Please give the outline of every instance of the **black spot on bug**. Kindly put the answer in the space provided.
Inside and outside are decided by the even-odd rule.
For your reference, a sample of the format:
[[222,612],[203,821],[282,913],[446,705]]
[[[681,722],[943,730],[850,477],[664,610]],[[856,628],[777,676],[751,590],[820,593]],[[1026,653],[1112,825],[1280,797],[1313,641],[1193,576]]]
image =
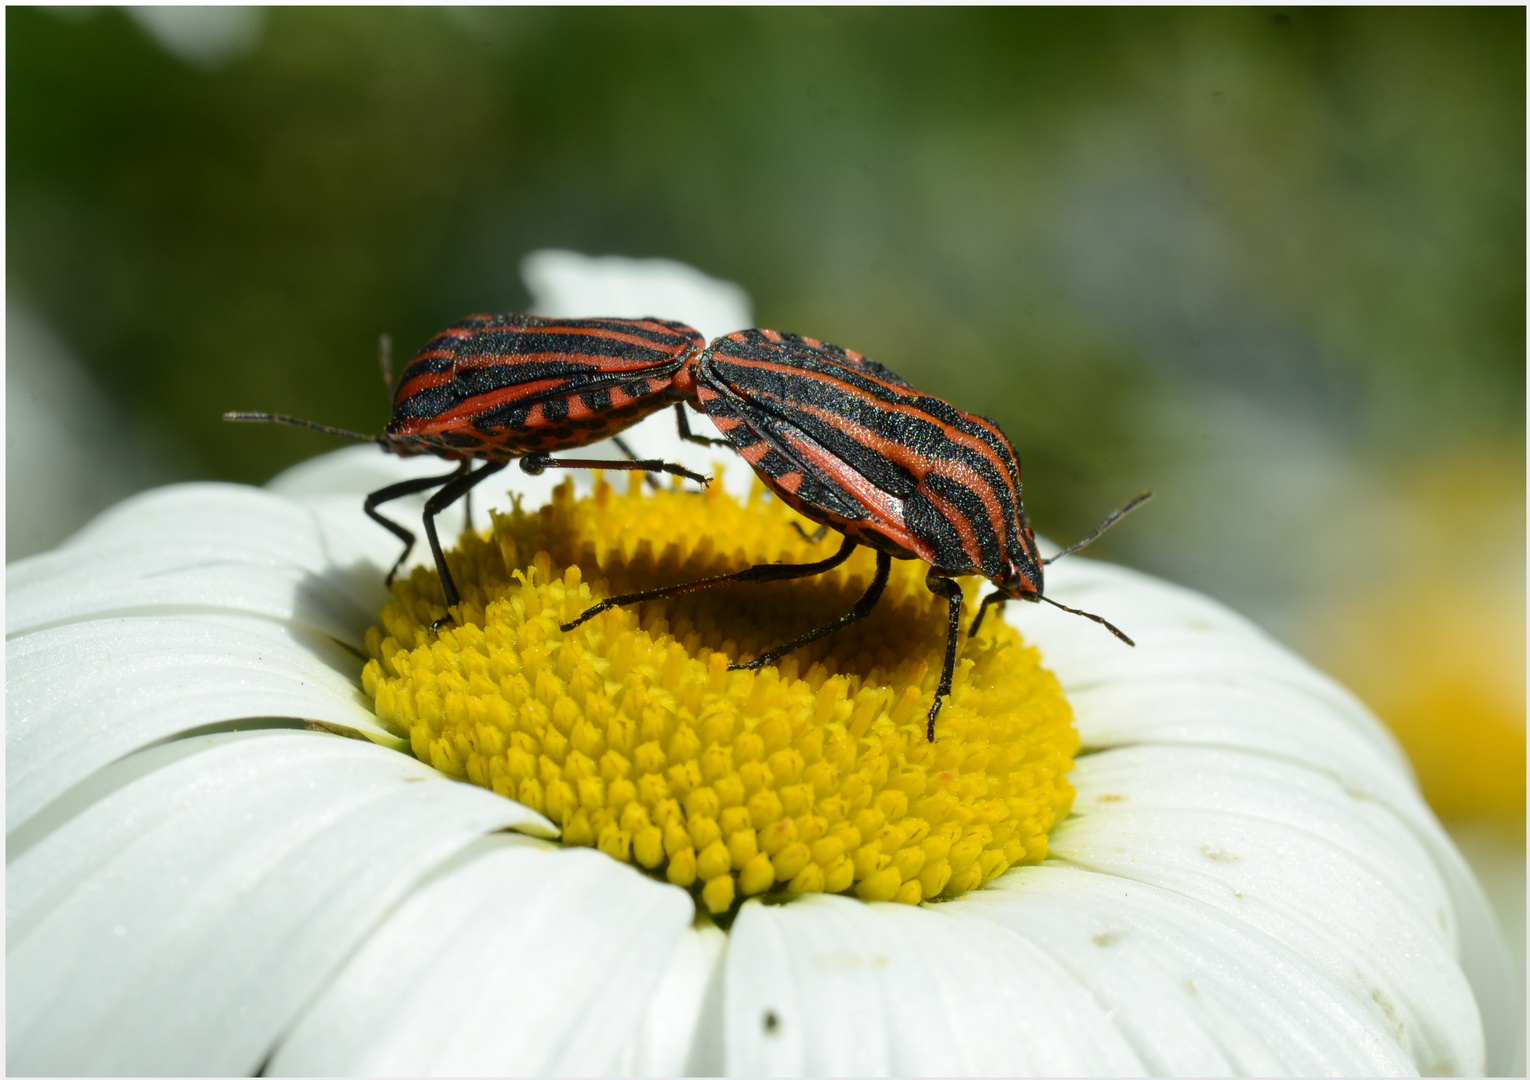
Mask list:
[[765,1034],[771,1036],[775,1036],[779,1034],[781,1026],[780,1019],[775,1011],[767,1009],[763,1014],[762,1021],[762,1028]]

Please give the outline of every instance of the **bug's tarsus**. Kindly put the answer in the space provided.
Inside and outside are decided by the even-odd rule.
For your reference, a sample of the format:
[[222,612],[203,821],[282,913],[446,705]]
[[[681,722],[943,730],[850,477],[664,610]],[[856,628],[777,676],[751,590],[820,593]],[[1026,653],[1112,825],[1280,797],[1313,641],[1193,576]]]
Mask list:
[[264,422],[296,427],[364,442],[382,442],[382,437],[374,435],[364,434],[341,428],[306,420],[285,414],[261,412],[231,411],[223,414],[223,420],[230,422]]
[[847,536],[839,550],[828,558],[815,563],[797,564],[761,564],[730,574],[608,598],[592,606],[574,620],[561,626],[564,632],[570,631],[597,615],[612,608],[659,599],[694,591],[735,583],[776,581],[815,576],[834,568],[850,557],[859,542]]
[[1066,555],[1074,553],[1086,547],[1097,539],[1109,528],[1128,514],[1153,498],[1155,492],[1146,490],[1128,501],[1109,515],[1097,527],[1084,537],[1051,557],[1042,560],[1044,565],[1054,562]]
[[695,434],[691,430],[686,412],[683,403],[676,403],[675,407],[679,437],[685,441],[704,446],[731,446],[727,439],[716,439]]
[[711,478],[694,472],[681,466],[656,459],[617,460],[603,459],[566,459],[554,458],[543,455],[526,455],[519,460],[523,471],[530,475],[539,475],[548,468],[606,469],[622,471],[662,472],[692,480],[703,486],[709,484]]
[[394,394],[394,380],[392,356],[392,340],[390,335],[386,332],[379,334],[379,365],[391,410]]
[[488,476],[498,472],[506,467],[507,461],[489,461],[475,471],[471,471],[471,461],[464,460],[461,469],[452,475],[442,487],[427,501],[423,515],[423,523],[442,586],[448,613],[432,623],[431,631],[437,631],[455,621],[449,611],[460,603],[460,598],[446,562],[435,525],[435,517]]
[[728,671],[756,669],[769,664],[773,664],[786,655],[818,640],[868,616],[878,603],[885,589],[890,572],[891,556],[884,552],[878,552],[876,572],[870,585],[851,611],[830,623],[808,632],[798,638],[769,650],[752,661],[729,664]]
[[933,743],[936,720],[945,699],[951,691],[958,641],[962,595],[961,587],[952,579],[931,573],[927,575],[926,583],[930,591],[948,600],[948,632],[941,678],[927,719],[927,740]]
[[1126,644],[1134,647],[1135,643],[1133,639],[1107,620],[1098,615],[1064,605],[1043,595],[1036,598],[1060,609],[1089,619],[1101,625]]

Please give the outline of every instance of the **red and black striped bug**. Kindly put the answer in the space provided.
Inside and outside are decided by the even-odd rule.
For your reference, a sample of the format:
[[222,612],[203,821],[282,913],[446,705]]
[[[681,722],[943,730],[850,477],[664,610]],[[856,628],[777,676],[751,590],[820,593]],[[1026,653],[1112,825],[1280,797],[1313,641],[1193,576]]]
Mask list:
[[856,353],[809,338],[757,328],[720,337],[672,377],[672,393],[688,396],[714,423],[772,491],[801,514],[845,536],[836,554],[815,563],[759,565],[731,574],[609,598],[562,627],[566,631],[607,609],[730,583],[771,581],[815,576],[843,563],[860,544],[878,552],[874,579],[856,605],[842,617],[731,669],[760,667],[869,615],[885,590],[893,557],[928,562],[927,587],[948,601],[949,626],[941,681],[928,716],[927,736],[933,741],[936,718],[951,686],[958,640],[962,593],[954,578],[977,573],[998,587],[981,604],[968,634],[975,634],[989,608],[1010,599],[1044,602],[1098,622],[1130,646],[1133,640],[1102,617],[1063,605],[1043,595],[1043,565],[1090,543],[1111,524],[1152,496],[1145,492],[1116,511],[1091,534],[1049,560],[1041,558],[1023,508],[1019,459],[997,424],[922,393],[884,367]]
[[[405,543],[404,550],[386,577],[389,584],[412,550],[415,533],[377,512],[380,504],[439,487],[426,503],[423,522],[448,607],[458,604],[459,595],[444,558],[434,517],[515,458],[529,475],[551,468],[597,468],[664,472],[707,484],[709,478],[662,460],[638,460],[617,440],[630,460],[557,459],[548,452],[575,449],[612,437],[672,401],[672,380],[706,344],[706,339],[686,324],[658,319],[560,319],[513,314],[471,316],[437,335],[409,362],[393,394],[392,418],[382,435],[365,435],[280,414],[230,411],[224,420],[274,422],[377,443],[385,451],[407,457],[428,454],[460,463],[451,474],[400,481],[368,495],[363,510]],[[689,433],[682,419],[682,435],[696,442],[714,442]],[[384,377],[391,385],[391,373],[385,356]]]

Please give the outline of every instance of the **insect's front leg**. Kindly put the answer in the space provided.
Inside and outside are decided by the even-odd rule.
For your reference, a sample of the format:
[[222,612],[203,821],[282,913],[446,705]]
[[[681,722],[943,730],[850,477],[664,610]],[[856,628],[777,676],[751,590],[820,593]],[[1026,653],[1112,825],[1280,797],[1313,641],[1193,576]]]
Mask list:
[[412,494],[438,487],[466,474],[469,463],[464,460],[457,470],[443,476],[412,479],[390,485],[369,494],[364,503],[364,513],[399,538],[405,545],[403,551],[385,577],[385,585],[391,585],[398,571],[410,554],[416,538],[412,531],[382,515],[375,509],[381,504]]

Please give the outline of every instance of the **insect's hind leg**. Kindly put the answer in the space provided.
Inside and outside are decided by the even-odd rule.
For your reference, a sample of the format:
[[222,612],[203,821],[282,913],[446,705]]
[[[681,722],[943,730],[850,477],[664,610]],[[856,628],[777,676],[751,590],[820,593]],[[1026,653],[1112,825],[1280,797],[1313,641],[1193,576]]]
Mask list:
[[544,455],[527,455],[520,459],[521,469],[529,475],[539,475],[548,468],[583,469],[608,469],[622,471],[662,472],[692,480],[703,486],[710,483],[711,478],[694,472],[676,464],[664,462],[660,459],[613,460],[551,458]]
[[379,513],[376,508],[384,503],[409,495],[441,486],[465,474],[470,464],[464,460],[457,470],[443,476],[413,479],[399,482],[370,493],[366,498],[363,509],[368,516],[392,533],[405,544],[404,550],[385,577],[385,585],[391,585],[398,571],[411,553],[416,537],[412,531]]
[[[640,459],[621,436],[612,436],[611,440],[624,456],[630,461],[635,462]],[[660,489],[660,484],[651,473],[645,473],[644,479],[649,488],[656,491]]]
[[815,576],[834,568],[847,560],[858,543],[847,536],[839,551],[828,558],[815,563],[797,564],[761,564],[733,573],[671,586],[611,597],[596,604],[584,612],[576,619],[561,626],[562,631],[569,632],[596,615],[612,608],[634,604],[733,583],[776,581]]
[[867,617],[874,609],[882,596],[890,574],[891,556],[885,552],[878,552],[876,572],[870,585],[851,611],[826,625],[815,629],[800,637],[770,650],[750,662],[729,664],[728,670],[756,669],[773,663],[786,655]]
[[[464,461],[462,469],[451,477],[426,503],[423,516],[423,523],[442,586],[447,608],[458,605],[460,598],[446,562],[435,525],[435,517],[488,476],[503,470],[508,462],[487,462],[476,471],[470,471],[470,462]],[[436,630],[454,620],[449,614],[433,622],[431,629]]]

